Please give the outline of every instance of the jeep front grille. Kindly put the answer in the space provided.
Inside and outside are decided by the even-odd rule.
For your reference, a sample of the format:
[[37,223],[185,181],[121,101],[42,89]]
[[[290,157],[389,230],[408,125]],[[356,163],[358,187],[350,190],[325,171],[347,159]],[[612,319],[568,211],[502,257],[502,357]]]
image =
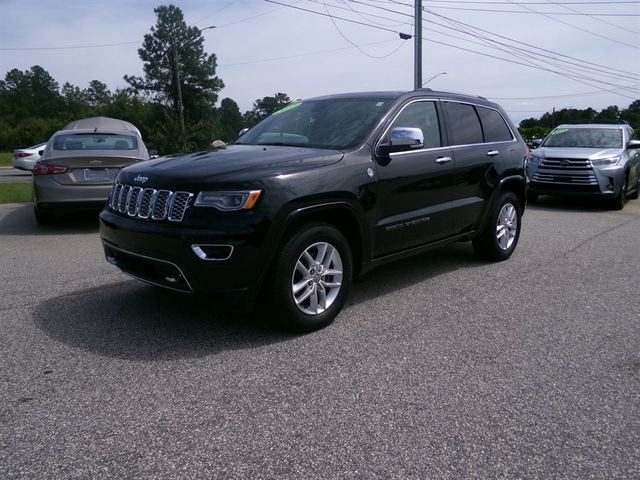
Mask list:
[[137,187],[115,183],[108,202],[108,206],[115,211],[128,216],[142,219],[167,220],[174,222],[181,222],[193,196],[191,192],[163,190],[157,190],[150,188]]

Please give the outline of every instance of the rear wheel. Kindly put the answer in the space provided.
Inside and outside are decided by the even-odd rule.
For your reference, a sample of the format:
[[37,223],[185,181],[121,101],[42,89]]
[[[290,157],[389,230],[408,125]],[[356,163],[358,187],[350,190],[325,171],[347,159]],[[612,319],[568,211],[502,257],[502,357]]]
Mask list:
[[276,321],[287,329],[299,332],[307,332],[319,329],[331,323],[340,311],[348,295],[352,280],[352,257],[349,245],[342,233],[333,226],[322,223],[313,223],[300,226],[285,244],[277,258],[270,286],[270,298]]
[[502,193],[497,200],[489,215],[488,220],[482,232],[472,240],[473,246],[476,253],[482,258],[494,261],[500,261],[508,259],[515,249],[518,242],[521,228],[521,210],[519,202],[516,196],[511,192],[507,191]]

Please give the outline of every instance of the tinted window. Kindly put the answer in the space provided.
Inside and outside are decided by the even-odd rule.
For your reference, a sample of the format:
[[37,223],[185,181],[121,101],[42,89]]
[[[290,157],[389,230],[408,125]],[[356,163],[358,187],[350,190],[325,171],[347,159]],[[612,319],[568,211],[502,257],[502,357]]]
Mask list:
[[468,104],[448,102],[444,102],[444,107],[447,113],[449,127],[448,132],[450,143],[452,145],[462,145],[483,143],[483,136],[480,121],[473,106]]
[[83,134],[61,134],[56,136],[53,141],[53,150],[137,150],[137,140],[134,136],[119,134],[97,133]]
[[268,117],[239,138],[235,143],[242,144],[269,145],[285,145],[305,147],[336,149],[348,149],[363,143],[367,136],[388,109],[392,101],[386,98],[372,97],[359,97],[355,98],[340,98],[295,102]]
[[622,129],[600,128],[557,128],[550,133],[541,146],[550,147],[583,148],[622,148]]
[[509,141],[513,139],[511,132],[501,114],[495,110],[477,106],[477,110],[482,122],[484,133],[485,142],[492,142]]
[[442,146],[441,139],[439,122],[435,102],[420,101],[412,103],[405,107],[392,123],[392,127],[403,127],[420,128],[424,135],[424,148],[436,148]]

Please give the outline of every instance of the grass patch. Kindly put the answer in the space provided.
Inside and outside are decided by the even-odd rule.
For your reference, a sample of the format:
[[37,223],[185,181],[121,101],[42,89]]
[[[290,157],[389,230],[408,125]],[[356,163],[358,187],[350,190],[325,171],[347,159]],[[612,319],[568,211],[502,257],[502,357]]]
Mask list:
[[7,166],[12,166],[11,160],[13,156],[13,152],[0,152],[0,167]]
[[0,204],[9,203],[18,203],[31,202],[32,198],[32,187],[31,183],[0,183]]

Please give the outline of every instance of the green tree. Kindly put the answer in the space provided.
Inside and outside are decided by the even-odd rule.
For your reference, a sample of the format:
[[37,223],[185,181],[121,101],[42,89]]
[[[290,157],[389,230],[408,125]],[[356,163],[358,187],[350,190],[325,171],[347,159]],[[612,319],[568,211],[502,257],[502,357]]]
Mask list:
[[226,142],[232,141],[236,139],[240,130],[244,127],[244,120],[237,103],[233,100],[229,98],[226,98],[221,101],[221,105],[217,112],[219,124],[218,132],[220,139]]
[[247,127],[252,127],[260,121],[284,107],[292,102],[287,94],[278,92],[273,97],[267,96],[261,99],[257,99],[254,103],[251,111],[247,111],[244,116],[245,123]]
[[[143,63],[144,77],[131,76],[125,75],[124,78],[136,92],[142,92],[154,101],[173,109],[174,115],[179,118],[179,93],[181,92],[187,139],[199,134],[193,131],[212,118],[219,92],[225,85],[216,75],[217,60],[215,54],[204,53],[202,31],[196,27],[191,27],[186,24],[181,9],[173,5],[155,7],[157,19],[156,25],[151,28],[151,33],[145,35],[142,48],[137,51]],[[184,146],[186,138],[182,138],[180,130],[175,128],[167,134],[172,138],[178,138],[175,148]],[[208,143],[212,140],[208,139],[202,143]],[[177,122],[170,122],[178,126]]]
[[86,100],[90,106],[95,107],[106,104],[110,101],[111,97],[111,93],[108,89],[107,85],[102,82],[98,80],[92,80],[89,85],[85,92],[86,96]]

